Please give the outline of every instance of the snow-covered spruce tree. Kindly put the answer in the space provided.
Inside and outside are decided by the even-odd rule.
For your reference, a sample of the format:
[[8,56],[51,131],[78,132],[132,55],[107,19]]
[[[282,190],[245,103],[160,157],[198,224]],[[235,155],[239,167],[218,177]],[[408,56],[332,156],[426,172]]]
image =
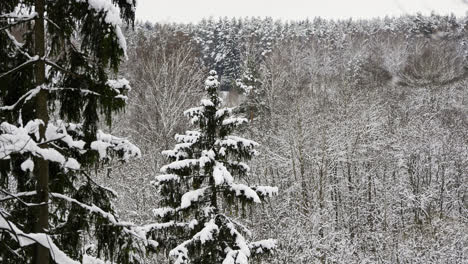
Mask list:
[[271,252],[275,247],[276,241],[272,239],[251,242],[245,237],[250,235],[250,231],[233,217],[240,208],[244,212],[246,206],[263,200],[278,193],[278,188],[267,186],[248,186],[249,178],[249,166],[245,163],[258,153],[254,150],[258,143],[231,134],[233,130],[243,124],[247,123],[247,119],[233,116],[234,108],[221,108],[222,100],[218,95],[219,84],[215,71],[211,71],[205,84],[206,97],[201,100],[201,106],[190,109],[184,112],[199,129],[195,131],[187,131],[185,135],[176,135],[175,139],[179,142],[174,149],[162,152],[172,161],[161,168],[162,175],[156,176],[154,183],[159,189],[162,207],[153,211],[161,221],[157,224],[146,226],[146,230],[151,238],[157,241],[161,247],[169,251],[169,256],[177,263],[246,263],[257,254]]
[[[136,242],[140,237],[133,232],[132,224],[119,222],[113,212],[111,198],[116,195],[110,190],[96,183],[91,173],[100,162],[114,158],[125,160],[140,155],[140,150],[126,140],[105,133],[98,129],[99,118],[104,117],[110,126],[111,115],[125,106],[125,94],[130,87],[125,79],[109,80],[109,72],[116,72],[127,47],[120,26],[123,20],[133,24],[135,0],[10,0],[0,2],[0,212],[0,263],[100,263],[95,257],[122,263],[135,263]],[[90,251],[97,256],[89,256]]]

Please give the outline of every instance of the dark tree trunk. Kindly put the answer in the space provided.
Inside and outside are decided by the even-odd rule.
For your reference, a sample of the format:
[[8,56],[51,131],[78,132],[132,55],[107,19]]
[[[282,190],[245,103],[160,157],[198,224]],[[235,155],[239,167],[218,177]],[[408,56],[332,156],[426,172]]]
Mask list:
[[[49,172],[48,161],[40,158],[35,159],[35,176],[37,180],[36,187],[38,203],[43,203],[43,205],[37,207],[37,219],[34,228],[34,232],[39,233],[44,233],[48,232],[48,203],[49,195],[48,190]],[[43,58],[45,54],[45,37],[44,18],[45,0],[35,0],[35,10],[38,14],[38,18],[35,21],[34,35],[35,35],[34,41],[35,53],[37,55],[41,58]],[[36,117],[45,123],[39,127],[40,140],[45,142],[45,132],[48,121],[48,113],[47,104],[48,96],[47,91],[41,90],[37,96],[36,101]],[[49,250],[41,245],[36,244],[36,249],[34,261],[35,264],[49,264]],[[36,86],[42,86],[45,82],[45,65],[43,59],[35,63],[34,71],[36,83]],[[43,145],[40,147],[48,147]]]

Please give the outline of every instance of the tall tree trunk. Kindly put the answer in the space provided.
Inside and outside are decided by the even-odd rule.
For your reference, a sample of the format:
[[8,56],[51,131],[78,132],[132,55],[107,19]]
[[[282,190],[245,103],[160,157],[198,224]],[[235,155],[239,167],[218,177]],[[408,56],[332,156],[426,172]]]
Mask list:
[[[48,231],[48,205],[49,195],[48,190],[49,172],[48,161],[37,157],[36,162],[35,176],[37,180],[36,186],[37,196],[37,202],[44,204],[37,207],[37,221],[34,227],[34,232],[39,233],[43,233]],[[45,0],[35,0],[35,10],[38,14],[38,18],[35,21],[35,29],[34,27],[35,39],[34,43],[35,49],[35,54],[42,58],[45,56],[45,37],[44,18]],[[45,123],[39,127],[40,141],[45,141],[45,132],[48,121],[48,113],[47,104],[48,96],[47,91],[41,90],[37,96],[36,107],[36,117]],[[36,243],[36,249],[34,263],[37,264],[49,264],[49,253],[48,249]],[[43,60],[41,60],[36,63],[34,68],[36,85],[41,87],[45,82],[45,65]],[[42,145],[43,148],[48,146]]]

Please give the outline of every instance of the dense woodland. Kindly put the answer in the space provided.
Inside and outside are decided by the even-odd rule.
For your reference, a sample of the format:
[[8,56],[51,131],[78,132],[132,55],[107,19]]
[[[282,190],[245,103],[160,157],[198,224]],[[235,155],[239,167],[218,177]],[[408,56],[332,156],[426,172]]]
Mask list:
[[467,263],[468,253],[468,20],[451,16],[419,15],[369,20],[312,20],[288,22],[264,18],[210,18],[195,24],[157,24],[134,22],[135,1],[121,0],[77,1],[73,4],[45,0],[0,2],[0,263],[67,264],[200,263]]
[[121,71],[133,85],[127,111],[114,128],[130,136],[145,153],[140,161],[112,173],[120,182],[112,187],[121,192],[118,209],[131,220],[144,223],[153,217],[151,209],[158,205],[158,197],[149,183],[166,161],[161,152],[174,144],[174,134],[182,132],[190,126],[180,113],[201,96],[199,86],[209,69],[217,69],[227,105],[239,105],[249,122],[243,133],[260,144],[260,154],[251,164],[253,183],[262,182],[278,186],[280,193],[261,209],[246,208],[248,224],[253,230],[278,239],[278,251],[267,263],[464,263],[468,257],[468,175],[468,118],[467,25],[464,19],[436,15],[416,16],[357,21],[332,21],[320,19],[285,23],[267,18],[229,19],[209,19],[196,24],[137,24],[135,31],[128,31],[129,59]]

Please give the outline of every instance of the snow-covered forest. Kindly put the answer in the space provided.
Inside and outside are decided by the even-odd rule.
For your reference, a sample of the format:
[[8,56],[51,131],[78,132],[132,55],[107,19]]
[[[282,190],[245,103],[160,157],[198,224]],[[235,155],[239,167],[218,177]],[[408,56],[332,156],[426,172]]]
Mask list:
[[208,18],[196,24],[164,24],[135,21],[135,0],[19,1],[0,1],[0,263],[69,264],[197,263],[468,263],[468,19],[462,17],[413,15],[367,20],[334,20],[316,19],[287,22],[268,18]]

